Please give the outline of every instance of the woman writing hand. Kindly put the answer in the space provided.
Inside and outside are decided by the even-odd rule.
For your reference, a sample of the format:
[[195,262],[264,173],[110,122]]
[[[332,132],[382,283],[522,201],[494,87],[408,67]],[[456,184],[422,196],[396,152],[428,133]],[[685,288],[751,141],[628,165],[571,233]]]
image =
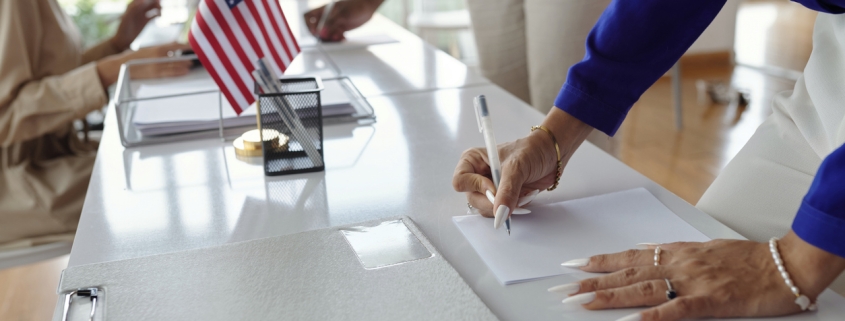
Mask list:
[[[463,153],[453,174],[453,186],[456,191],[466,193],[468,203],[486,217],[495,217],[494,222],[502,222],[512,214],[513,210],[530,201],[537,194],[533,191],[541,191],[553,186],[558,178],[558,158],[555,142],[560,150],[561,171],[574,152],[586,138],[593,128],[558,108],[552,108],[541,126],[550,132],[541,129],[532,131],[528,136],[513,142],[499,144],[499,154],[502,164],[502,174],[499,189],[495,188],[491,178],[491,173],[487,158],[486,150],[482,148],[472,148]],[[490,203],[486,195],[488,190],[495,195],[495,204]]]

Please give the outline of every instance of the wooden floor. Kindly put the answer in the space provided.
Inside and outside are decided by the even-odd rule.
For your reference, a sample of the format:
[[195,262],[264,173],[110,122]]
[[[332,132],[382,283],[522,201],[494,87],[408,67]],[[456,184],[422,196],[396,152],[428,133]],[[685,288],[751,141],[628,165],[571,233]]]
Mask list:
[[[811,32],[815,14],[799,5],[783,0],[749,0],[741,5],[738,20],[736,59],[740,66],[683,66],[683,79],[684,129],[675,130],[669,79],[662,79],[646,92],[634,107],[613,141],[617,148],[614,154],[627,164],[691,203],[695,204],[718,173],[746,142],[761,122],[768,116],[773,95],[779,91],[791,89],[795,80],[772,75],[784,70],[800,71],[806,63],[811,47]],[[67,263],[67,256],[34,264],[0,271],[0,321],[50,320],[57,297],[55,292],[60,273]],[[751,104],[744,108],[723,105],[697,104],[695,83],[698,79],[723,81],[749,91],[751,95]]]
[[56,291],[61,271],[67,266],[68,255],[29,265],[0,270],[0,320],[7,321],[42,321],[51,320],[57,297]]
[[[743,2],[738,13],[736,51],[737,66],[723,65],[682,65],[683,130],[675,129],[670,79],[666,76],[650,88],[632,109],[613,141],[615,156],[630,166],[691,203],[696,203],[721,170],[738,152],[769,114],[774,95],[785,90],[791,90],[795,83],[795,76],[804,68],[812,48],[812,28],[817,14],[793,2],[776,0],[762,0]],[[751,102],[746,108],[728,105],[698,103],[696,85],[697,80],[726,82],[750,94]]]

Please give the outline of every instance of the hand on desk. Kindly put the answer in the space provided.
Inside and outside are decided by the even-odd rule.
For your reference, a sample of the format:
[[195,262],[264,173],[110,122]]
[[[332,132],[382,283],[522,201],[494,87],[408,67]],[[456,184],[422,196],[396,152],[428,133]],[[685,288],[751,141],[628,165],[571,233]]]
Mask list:
[[[167,57],[175,52],[188,50],[192,48],[188,44],[172,43],[164,45],[142,48],[137,51],[127,51],[120,54],[109,56],[97,62],[97,68],[101,82],[104,88],[109,86],[117,81],[121,65],[132,60]],[[172,77],[184,75],[188,73],[192,64],[191,59],[171,62],[140,65],[132,67],[131,74],[133,79],[142,79]]]
[[[734,240],[715,240],[704,243],[677,243],[660,245],[659,266],[655,266],[655,244],[644,250],[631,250],[619,253],[594,256],[586,260],[573,260],[571,266],[580,265],[582,270],[589,272],[614,272],[608,275],[550,288],[549,292],[564,292],[570,295],[564,303],[578,303],[591,310],[647,306],[653,307],[621,319],[627,321],[641,320],[666,321],[710,317],[762,317],[792,314],[802,311],[795,302],[796,296],[790,291],[777,267],[766,243]],[[813,302],[845,267],[844,259],[814,247],[791,232],[777,244],[785,267],[795,285]],[[670,300],[667,291],[669,287],[668,279],[677,296]]]
[[323,41],[337,42],[344,39],[344,32],[357,28],[369,21],[383,0],[348,0],[346,1],[337,1],[331,10],[322,30],[317,30],[319,22],[322,17],[326,6],[319,7],[308,12],[303,16],[311,34]]
[[123,51],[128,49],[130,45],[141,32],[149,21],[160,15],[161,6],[159,0],[133,0],[128,4],[115,34],[111,39],[112,46],[119,51]]
[[[508,211],[503,219],[509,217],[513,209],[519,208],[522,198],[536,190],[545,190],[555,182],[557,171],[557,155],[553,141],[549,134],[541,130],[531,132],[527,137],[511,142],[503,143],[498,146],[502,167],[500,186],[496,189],[491,179],[490,167],[488,163],[486,148],[473,148],[463,152],[453,175],[453,186],[456,191],[466,193],[468,202],[485,217],[494,217],[494,208]],[[577,148],[593,129],[589,126],[557,108],[552,108],[542,125],[551,130],[560,147],[561,159],[564,167]],[[487,191],[492,191],[495,196],[495,204],[491,203],[485,195]]]

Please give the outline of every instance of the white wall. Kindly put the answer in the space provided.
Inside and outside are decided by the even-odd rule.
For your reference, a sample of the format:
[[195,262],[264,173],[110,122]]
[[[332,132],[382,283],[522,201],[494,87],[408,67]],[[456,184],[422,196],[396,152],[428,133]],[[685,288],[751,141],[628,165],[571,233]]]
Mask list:
[[711,24],[690,48],[686,54],[694,53],[693,54],[717,52],[734,51],[734,40],[735,34],[737,13],[739,4],[743,0],[729,0]]

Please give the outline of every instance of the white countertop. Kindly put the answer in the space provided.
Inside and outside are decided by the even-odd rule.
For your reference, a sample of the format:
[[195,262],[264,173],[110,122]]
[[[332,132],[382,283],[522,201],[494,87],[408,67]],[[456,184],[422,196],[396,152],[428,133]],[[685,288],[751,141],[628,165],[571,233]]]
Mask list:
[[[484,144],[474,118],[471,98],[482,93],[487,96],[499,141],[510,141],[526,135],[532,125],[540,123],[544,116],[448,56],[412,38],[397,43],[329,53],[342,71],[360,88],[376,112],[377,122],[368,126],[336,125],[325,127],[325,172],[265,178],[261,164],[249,164],[236,159],[231,143],[210,139],[125,149],[120,143],[113,114],[109,114],[69,262],[73,266],[186,250],[407,214],[496,315],[503,320],[532,319],[613,320],[634,310],[590,312],[579,308],[563,308],[559,297],[546,292],[547,287],[575,280],[570,275],[502,287],[452,222],[450,217],[467,213],[465,195],[452,191],[451,176],[462,150]],[[585,143],[570,160],[557,191],[541,193],[536,202],[554,202],[640,187],[645,187],[672,211],[711,238],[739,237],[736,233],[591,144]],[[834,293],[823,295],[821,312],[790,318],[796,320],[840,320],[845,311],[845,300]]]

